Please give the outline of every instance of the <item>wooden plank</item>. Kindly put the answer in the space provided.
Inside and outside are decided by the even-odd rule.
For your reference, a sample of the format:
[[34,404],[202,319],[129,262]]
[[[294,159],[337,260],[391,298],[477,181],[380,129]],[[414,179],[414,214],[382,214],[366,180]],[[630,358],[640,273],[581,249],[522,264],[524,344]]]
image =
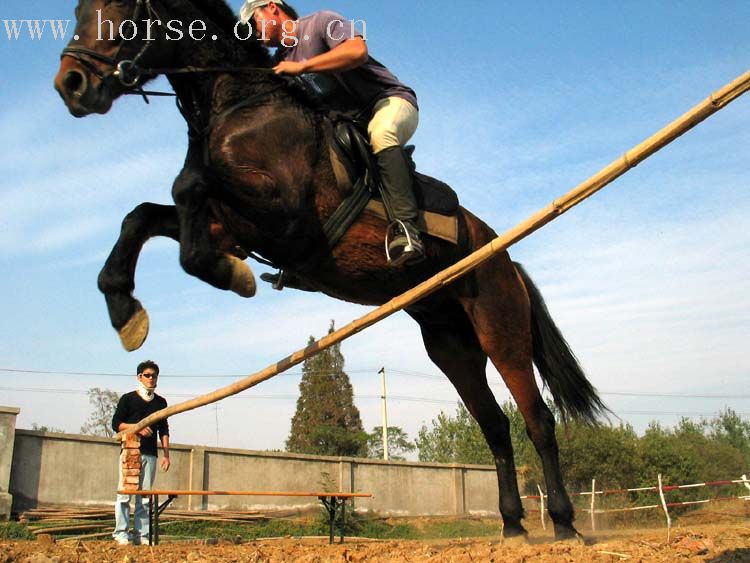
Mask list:
[[118,491],[118,493],[123,494],[146,496],[154,495],[165,496],[173,495],[174,496],[271,496],[294,497],[331,497],[342,498],[365,497],[373,497],[370,493],[327,492],[271,492],[265,491],[261,492],[257,491],[207,491],[185,490],[137,490],[135,491]]

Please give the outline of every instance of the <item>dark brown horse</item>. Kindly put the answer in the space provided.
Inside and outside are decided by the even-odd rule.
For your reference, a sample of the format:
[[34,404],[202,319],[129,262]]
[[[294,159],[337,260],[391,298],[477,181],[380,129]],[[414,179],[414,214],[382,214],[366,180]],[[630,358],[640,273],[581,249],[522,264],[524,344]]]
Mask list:
[[[143,243],[152,236],[168,236],[180,241],[180,262],[186,271],[215,286],[248,297],[255,292],[253,276],[244,261],[250,251],[295,274],[302,285],[340,299],[367,305],[382,304],[495,238],[492,228],[463,208],[459,210],[459,244],[426,238],[427,260],[409,269],[388,267],[384,252],[385,220],[363,213],[335,247],[327,252],[322,226],[353,187],[337,183],[329,155],[332,127],[325,115],[313,108],[282,79],[266,71],[270,58],[262,44],[235,39],[235,17],[223,0],[81,0],[76,10],[78,37],[64,51],[55,85],[73,116],[106,113],[119,95],[138,90],[154,74],[167,74],[189,128],[189,146],[185,166],[173,184],[174,207],[143,203],[125,218],[119,238],[98,279],[113,323],[127,348],[138,348],[147,334],[148,320],[139,302],[132,297],[136,261]],[[525,418],[528,433],[542,460],[551,514],[557,539],[575,537],[573,509],[561,478],[553,417],[535,384],[532,360],[563,414],[593,422],[603,406],[551,318],[541,296],[526,273],[504,252],[448,287],[422,300],[407,311],[420,325],[428,356],[447,375],[482,430],[496,461],[505,537],[525,535],[508,422],[489,389],[485,371],[488,356],[501,375]],[[163,26],[151,25],[151,41],[146,40],[146,20],[205,22],[206,39],[196,42],[186,34],[180,39]],[[137,19],[137,30],[125,22],[122,29],[128,41],[116,34],[121,22]],[[219,71],[216,67],[245,67],[243,72]],[[105,21],[102,40],[98,40],[98,20]],[[204,72],[186,73],[186,67],[201,67]],[[108,20],[112,22],[115,37],[110,40]],[[310,268],[309,257],[321,255]]]

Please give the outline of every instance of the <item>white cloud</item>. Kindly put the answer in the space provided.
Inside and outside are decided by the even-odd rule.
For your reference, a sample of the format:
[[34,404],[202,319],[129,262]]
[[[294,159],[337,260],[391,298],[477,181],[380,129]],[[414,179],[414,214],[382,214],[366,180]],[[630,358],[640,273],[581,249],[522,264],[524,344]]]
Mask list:
[[69,246],[80,241],[100,234],[106,227],[108,223],[104,218],[98,217],[89,217],[87,218],[77,218],[66,223],[59,223],[47,228],[43,228],[30,239],[26,244],[25,248],[32,251],[41,252],[50,252],[58,250],[63,247]]

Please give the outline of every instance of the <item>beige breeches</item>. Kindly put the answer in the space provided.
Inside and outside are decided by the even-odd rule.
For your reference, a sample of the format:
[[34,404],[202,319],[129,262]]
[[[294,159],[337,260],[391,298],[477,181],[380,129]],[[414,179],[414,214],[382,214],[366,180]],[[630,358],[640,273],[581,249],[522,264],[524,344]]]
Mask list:
[[374,105],[372,118],[368,125],[368,132],[373,152],[377,153],[390,147],[405,145],[415,132],[419,121],[418,110],[409,102],[399,97],[390,97],[381,100]]

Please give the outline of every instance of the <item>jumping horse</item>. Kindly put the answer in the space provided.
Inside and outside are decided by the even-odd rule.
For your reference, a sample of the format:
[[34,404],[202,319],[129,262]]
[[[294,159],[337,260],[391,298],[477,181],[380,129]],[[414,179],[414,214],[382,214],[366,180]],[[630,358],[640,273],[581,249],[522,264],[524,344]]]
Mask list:
[[[133,295],[136,262],[143,244],[152,236],[168,236],[180,242],[180,262],[185,271],[216,287],[250,298],[255,292],[254,276],[244,261],[250,252],[297,275],[299,285],[357,304],[381,305],[492,240],[497,234],[463,206],[458,209],[458,245],[426,236],[426,261],[407,267],[388,267],[383,247],[386,220],[363,212],[336,245],[310,266],[308,260],[327,244],[322,227],[353,187],[336,181],[330,157],[333,127],[330,120],[282,78],[270,73],[270,54],[259,41],[238,39],[235,15],[223,0],[80,0],[76,8],[76,36],[63,51],[55,86],[73,116],[108,113],[114,100],[124,94],[146,94],[141,87],[156,75],[166,74],[188,126],[189,143],[184,166],[172,186],[174,205],[141,204],[125,217],[118,239],[99,277],[99,289],[104,293],[111,321],[128,350],[139,347],[148,333],[148,316]],[[555,434],[555,420],[535,383],[534,363],[563,415],[593,423],[605,408],[550,316],[541,294],[525,271],[504,252],[466,276],[408,308],[407,313],[419,324],[428,357],[444,372],[479,425],[493,454],[497,471],[504,538],[526,536],[508,422],[489,388],[485,370],[488,356],[498,370],[525,419],[528,434],[542,460],[550,514],[557,539],[575,538],[574,511],[562,480]],[[145,26],[148,21],[204,22],[206,33],[202,42],[172,33],[162,25]]]

